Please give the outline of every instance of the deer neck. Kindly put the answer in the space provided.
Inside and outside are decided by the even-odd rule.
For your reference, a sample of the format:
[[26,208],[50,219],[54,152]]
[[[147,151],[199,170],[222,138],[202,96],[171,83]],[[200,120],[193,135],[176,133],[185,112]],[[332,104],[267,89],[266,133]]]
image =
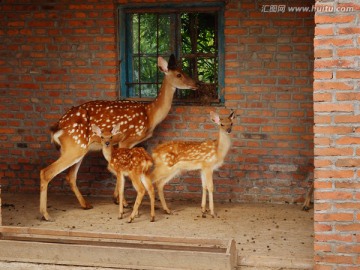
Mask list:
[[112,156],[113,148],[113,146],[111,145],[107,146],[103,146],[102,148],[102,152],[104,157],[107,161],[109,164]]
[[223,160],[227,154],[231,146],[231,141],[230,134],[227,133],[227,132],[220,128],[218,137],[217,142],[217,151],[219,159]]
[[172,103],[174,94],[176,88],[171,85],[168,78],[165,76],[157,98],[147,106],[147,111],[149,119],[150,129],[153,130],[159,123],[163,121],[169,112],[171,108]]

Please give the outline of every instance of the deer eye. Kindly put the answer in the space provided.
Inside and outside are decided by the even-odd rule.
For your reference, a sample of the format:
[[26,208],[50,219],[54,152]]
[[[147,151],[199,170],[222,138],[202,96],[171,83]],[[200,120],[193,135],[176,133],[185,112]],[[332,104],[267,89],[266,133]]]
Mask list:
[[177,78],[181,78],[182,76],[179,72],[177,75]]

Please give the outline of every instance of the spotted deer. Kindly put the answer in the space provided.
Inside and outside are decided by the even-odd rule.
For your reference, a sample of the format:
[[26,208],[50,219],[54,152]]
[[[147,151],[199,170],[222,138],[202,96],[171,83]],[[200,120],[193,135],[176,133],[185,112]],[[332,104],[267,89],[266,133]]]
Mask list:
[[[154,209],[155,199],[154,189],[151,181],[149,177],[149,169],[152,167],[153,163],[151,156],[141,147],[135,147],[131,149],[127,148],[114,148],[112,140],[120,131],[120,123],[116,124],[110,132],[102,132],[98,125],[92,124],[92,130],[97,136],[101,138],[102,152],[105,158],[108,162],[108,170],[116,176],[117,180],[117,186],[119,194],[119,201],[122,202],[124,197],[124,188],[125,180],[124,176],[128,176],[137,192],[136,200],[131,214],[128,221],[129,223],[133,221],[138,212],[139,207],[145,194],[145,189],[148,193],[150,198],[151,212],[151,221],[155,221],[155,213]],[[119,218],[122,220],[124,211],[123,208],[123,203],[119,203]]]
[[208,192],[210,213],[213,218],[215,215],[214,211],[213,194],[214,187],[213,180],[213,172],[222,165],[231,145],[231,140],[230,135],[232,128],[235,113],[231,112],[229,116],[221,119],[218,114],[210,111],[210,117],[213,122],[219,126],[218,138],[216,140],[196,141],[170,141],[156,146],[152,153],[155,167],[151,174],[151,178],[157,187],[160,200],[163,208],[166,213],[170,214],[171,212],[166,203],[163,190],[165,184],[169,182],[172,178],[181,172],[197,170],[201,170],[202,194],[201,210],[204,218],[206,214],[206,192]]
[[[77,173],[83,159],[87,152],[91,150],[101,150],[101,145],[100,140],[92,131],[91,125],[95,124],[102,129],[103,132],[109,132],[115,124],[121,123],[119,133],[113,137],[113,143],[122,148],[131,148],[137,144],[151,137],[155,128],[167,115],[170,110],[175,90],[177,89],[189,89],[196,90],[197,86],[196,82],[176,67],[175,57],[171,54],[169,62],[160,57],[158,59],[158,66],[161,72],[165,75],[157,98],[152,103],[143,103],[125,100],[111,101],[91,101],[69,109],[51,129],[52,140],[60,149],[60,157],[54,162],[40,171],[40,212],[44,220],[50,220],[51,218],[47,211],[47,193],[49,182],[58,174],[69,168],[66,179],[83,209],[89,209],[93,207],[86,201],[79,190],[76,183]],[[117,201],[118,195],[118,187],[114,192],[114,197]]]

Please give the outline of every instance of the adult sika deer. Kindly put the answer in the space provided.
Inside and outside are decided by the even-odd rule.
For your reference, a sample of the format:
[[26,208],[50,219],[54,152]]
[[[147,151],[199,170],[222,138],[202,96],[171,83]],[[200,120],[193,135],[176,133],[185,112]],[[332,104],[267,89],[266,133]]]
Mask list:
[[[141,203],[145,193],[145,188],[148,193],[150,198],[151,212],[151,221],[155,221],[155,209],[154,211],[155,198],[154,189],[151,181],[149,177],[149,170],[153,164],[152,158],[150,156],[142,147],[135,147],[131,149],[125,148],[114,148],[112,140],[120,131],[120,123],[114,126],[111,132],[103,133],[99,127],[93,124],[92,127],[93,132],[101,138],[102,148],[103,155],[108,162],[108,170],[114,174],[117,178],[117,186],[119,194],[119,202],[122,202],[124,197],[124,188],[125,180],[124,176],[128,176],[137,192],[137,196],[134,205],[133,210],[128,221],[129,223],[133,221],[135,217],[138,213],[138,209]],[[119,203],[119,218],[123,219],[123,203]]]
[[213,171],[222,165],[231,145],[231,140],[230,135],[235,115],[234,111],[227,117],[221,118],[215,112],[210,112],[211,120],[220,127],[217,140],[195,141],[171,141],[158,145],[153,151],[152,157],[153,157],[155,168],[151,174],[151,178],[157,187],[160,200],[164,211],[169,214],[171,213],[165,201],[163,189],[165,184],[171,180],[176,175],[181,172],[186,171],[201,170],[202,192],[201,210],[204,218],[206,214],[206,191],[208,192],[209,200],[209,207],[211,216],[215,216],[214,210],[213,195],[214,186],[213,181]]
[[[103,132],[110,132],[115,124],[121,123],[119,132],[113,139],[113,143],[118,145],[122,148],[130,148],[143,141],[151,137],[155,128],[167,115],[171,107],[174,93],[176,89],[188,89],[197,90],[196,82],[181,71],[180,69],[176,68],[175,58],[172,54],[170,58],[169,63],[161,57],[158,58],[158,67],[165,75],[157,98],[152,102],[147,104],[138,102],[121,100],[119,101],[91,101],[70,109],[61,118],[51,129],[52,133],[52,141],[56,143],[60,148],[60,157],[54,162],[40,171],[40,212],[44,220],[51,220],[47,210],[47,192],[49,182],[58,174],[69,168],[66,179],[77,198],[82,208],[87,209],[93,208],[84,198],[77,187],[76,180],[78,170],[83,159],[87,152],[91,150],[101,150],[100,140],[97,135],[93,133],[91,126],[94,124],[101,128]],[[117,187],[114,192],[114,198],[118,199]]]

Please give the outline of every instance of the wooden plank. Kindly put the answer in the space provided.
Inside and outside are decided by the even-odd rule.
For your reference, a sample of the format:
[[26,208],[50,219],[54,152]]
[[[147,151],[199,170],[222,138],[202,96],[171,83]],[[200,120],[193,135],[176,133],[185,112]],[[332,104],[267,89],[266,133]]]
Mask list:
[[209,269],[220,270],[236,268],[237,256],[235,240],[222,240],[187,238],[181,238],[122,235],[118,234],[65,231],[47,230],[30,228],[0,227],[0,260],[22,262],[45,263],[99,267],[112,267],[134,269],[192,269],[196,270]]
[[118,247],[135,248],[150,249],[167,250],[171,249],[174,250],[178,250],[198,252],[207,252],[222,253],[226,253],[227,249],[226,248],[216,247],[217,246],[210,247],[198,245],[167,245],[165,244],[152,242],[142,243],[137,242],[101,241],[97,240],[97,241],[92,240],[80,239],[62,239],[45,237],[23,236],[5,236],[0,236],[0,240],[9,240],[27,242],[50,243],[64,244],[75,245],[86,245],[101,246]]
[[25,227],[5,226],[0,227],[0,233],[6,234],[5,233],[33,235],[46,235],[68,237],[81,237],[94,238],[127,240],[150,241],[164,242],[175,243],[184,243],[188,244],[192,243],[196,244],[217,245],[227,245],[227,241],[220,239],[209,239],[178,237],[163,237],[159,236],[139,235],[121,234],[115,233],[91,232],[86,231],[60,230],[46,229]]
[[225,257],[218,254],[200,253],[189,252],[181,252],[170,250],[160,252],[157,250],[125,249],[110,247],[104,247],[80,245],[71,245],[44,243],[13,241],[1,240],[0,247],[2,251],[0,255],[0,260],[40,263],[87,266],[98,267],[117,267],[133,269],[135,268],[148,269],[212,269],[216,270],[225,269],[232,269],[229,260]]

